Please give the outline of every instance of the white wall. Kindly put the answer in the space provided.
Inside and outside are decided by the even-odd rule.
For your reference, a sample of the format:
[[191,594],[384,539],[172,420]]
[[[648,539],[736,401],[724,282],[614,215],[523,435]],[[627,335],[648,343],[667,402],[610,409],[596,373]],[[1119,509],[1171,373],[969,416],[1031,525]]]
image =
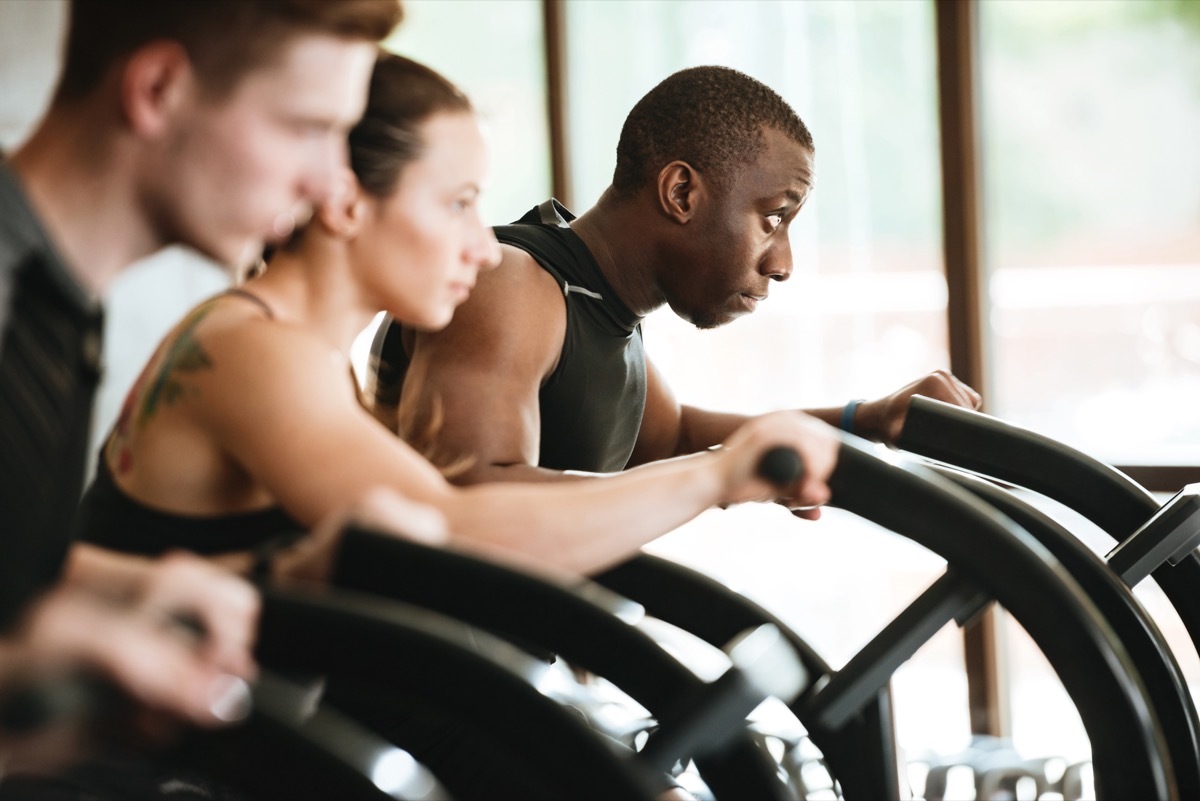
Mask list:
[[57,73],[66,6],[65,0],[48,0],[44,2],[31,2],[27,0],[0,0],[0,147],[7,149],[22,139],[47,103]]
[[[93,428],[93,446],[98,445],[115,418],[127,390],[165,332],[196,302],[226,287],[230,283],[223,270],[192,253],[175,247],[135,264],[114,283],[106,300],[105,374],[97,398]],[[26,137],[47,104],[59,68],[61,45],[66,19],[66,0],[0,0],[0,149],[13,150]]]

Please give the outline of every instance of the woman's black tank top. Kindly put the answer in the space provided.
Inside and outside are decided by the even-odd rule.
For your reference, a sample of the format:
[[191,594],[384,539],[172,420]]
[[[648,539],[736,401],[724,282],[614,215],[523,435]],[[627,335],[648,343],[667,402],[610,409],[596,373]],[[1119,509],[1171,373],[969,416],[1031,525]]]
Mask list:
[[206,556],[254,549],[275,538],[300,531],[304,528],[277,506],[245,513],[212,516],[180,514],[152,508],[128,496],[115,482],[106,460],[102,453],[98,461],[96,475],[83,497],[76,521],[76,535],[79,539],[114,550],[154,557],[172,549],[182,549]]
[[[302,526],[278,507],[227,515],[191,515],[165,511],[145,505],[126,494],[115,482],[102,448],[98,460],[96,474],[82,499],[75,523],[75,538],[114,550],[154,557],[171,549],[182,549],[206,556],[253,549],[282,535],[290,535],[302,530]],[[243,298],[260,306],[269,318],[275,318],[272,309],[257,296],[235,287],[224,294]]]

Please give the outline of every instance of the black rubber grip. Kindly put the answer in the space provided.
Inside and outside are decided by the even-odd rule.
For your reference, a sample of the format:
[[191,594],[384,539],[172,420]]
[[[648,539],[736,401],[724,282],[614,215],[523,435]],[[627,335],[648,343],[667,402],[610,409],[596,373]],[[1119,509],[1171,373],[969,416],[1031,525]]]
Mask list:
[[802,476],[804,471],[803,463],[799,454],[795,449],[788,446],[776,446],[767,450],[760,459],[756,471],[758,475],[780,488],[789,487],[796,483]]

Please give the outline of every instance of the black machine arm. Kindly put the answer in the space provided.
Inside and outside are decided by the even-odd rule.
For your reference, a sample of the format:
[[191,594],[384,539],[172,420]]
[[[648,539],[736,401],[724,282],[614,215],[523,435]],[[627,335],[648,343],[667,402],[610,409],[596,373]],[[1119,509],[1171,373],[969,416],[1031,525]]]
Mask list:
[[1119,546],[1110,553],[1110,566],[1134,585],[1148,570],[1178,613],[1196,649],[1200,649],[1200,555],[1194,550],[1200,519],[1195,513],[1194,494],[1187,487],[1162,509],[1154,495],[1120,471],[1084,453],[1052,439],[988,415],[917,396],[912,401],[898,443],[900,448],[1040,493],[1081,514],[1115,539]]
[[923,467],[847,436],[841,446],[836,469],[830,479],[832,503],[911,539],[945,558],[951,570],[1003,605],[1029,633],[1052,665],[1075,703],[1091,740],[1098,787],[1107,798],[1178,796],[1161,727],[1150,706],[1145,689],[1124,648],[1098,610],[1077,583],[1047,549],[995,509]]

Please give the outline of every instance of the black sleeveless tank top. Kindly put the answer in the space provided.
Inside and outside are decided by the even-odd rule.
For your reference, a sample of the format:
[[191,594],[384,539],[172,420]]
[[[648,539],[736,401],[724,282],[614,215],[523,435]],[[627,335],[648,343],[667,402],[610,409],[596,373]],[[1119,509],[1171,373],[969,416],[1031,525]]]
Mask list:
[[[75,534],[77,538],[113,550],[149,556],[155,556],[176,548],[207,556],[254,549],[282,535],[291,535],[304,529],[278,506],[250,512],[224,515],[189,515],[152,508],[129,496],[116,484],[104,454],[106,448],[101,448],[95,477],[83,497],[76,520]],[[222,294],[243,298],[261,307],[268,318],[274,319],[274,312],[261,298],[240,288],[233,288]]]
[[646,397],[646,369],[640,318],[628,309],[608,283],[590,251],[568,224],[575,217],[553,198],[526,213],[516,224],[495,228],[498,241],[526,250],[562,286],[567,312],[566,332],[558,365],[539,392],[541,427],[540,465],[551,469],[614,472],[625,468],[632,453],[642,421]]
[[[498,241],[527,251],[562,289],[566,310],[566,330],[558,365],[540,390],[540,465],[551,469],[617,473],[627,465],[640,429],[646,398],[646,369],[640,320],[617,296],[584,243],[568,225],[575,217],[553,198],[531,210],[513,224],[494,228]],[[390,320],[379,330],[372,348],[377,398],[394,404],[398,400],[408,362],[399,325]]]

